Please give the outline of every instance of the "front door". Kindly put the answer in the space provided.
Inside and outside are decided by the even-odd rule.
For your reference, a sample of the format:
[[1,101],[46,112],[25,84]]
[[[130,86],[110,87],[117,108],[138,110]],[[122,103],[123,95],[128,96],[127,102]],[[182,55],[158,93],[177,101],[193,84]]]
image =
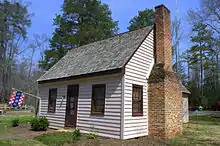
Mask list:
[[67,100],[66,111],[66,115],[65,126],[67,127],[71,127],[75,128],[76,127],[77,113],[77,107],[78,99],[79,85],[68,85],[67,92]]

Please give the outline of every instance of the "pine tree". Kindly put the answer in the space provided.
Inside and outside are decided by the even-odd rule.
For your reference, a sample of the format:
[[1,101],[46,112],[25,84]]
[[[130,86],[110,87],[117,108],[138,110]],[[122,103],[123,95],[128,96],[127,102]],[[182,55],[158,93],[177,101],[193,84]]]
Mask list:
[[213,64],[214,62],[211,61],[210,58],[214,52],[215,51],[211,48],[212,36],[212,31],[208,30],[206,25],[202,23],[198,23],[194,25],[192,31],[191,41],[193,44],[193,46],[188,50],[189,58],[189,64],[191,67],[195,65],[199,65],[199,69],[200,73],[199,72],[200,77],[199,80],[200,82],[198,86],[199,88],[200,93],[199,100],[201,105],[202,103],[200,102],[204,101],[203,84],[204,86],[204,68],[205,68]]
[[45,51],[45,55],[44,60],[39,61],[39,65],[42,69],[47,70],[51,67],[65,55],[67,51],[76,47],[84,45],[93,42],[104,39],[113,35],[117,33],[118,29],[117,22],[112,20],[111,16],[111,12],[107,4],[103,4],[98,0],[65,0],[62,9],[62,15],[57,15],[54,20],[54,24],[56,28],[50,41],[50,49]]
[[9,98],[9,94],[8,90],[11,88],[12,80],[13,69],[15,69],[15,62],[16,55],[18,55],[21,51],[19,48],[19,44],[27,38],[27,29],[31,24],[31,16],[28,12],[28,8],[27,5],[22,4],[21,2],[17,1],[4,0],[0,1],[0,100],[4,101],[8,96]]
[[137,16],[134,17],[129,21],[130,25],[128,28],[129,31],[135,30],[141,28],[148,26],[150,26],[154,24],[154,11],[151,9],[146,9],[143,11],[139,11]]

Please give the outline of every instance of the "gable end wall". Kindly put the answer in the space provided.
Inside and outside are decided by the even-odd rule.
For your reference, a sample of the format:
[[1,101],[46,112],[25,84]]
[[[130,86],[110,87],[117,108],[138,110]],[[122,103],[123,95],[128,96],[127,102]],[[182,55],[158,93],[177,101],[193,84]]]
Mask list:
[[[124,84],[124,94],[123,92],[124,98],[123,97],[124,103],[124,111],[123,128],[124,130],[122,139],[126,139],[148,135],[148,100],[147,89],[148,91],[147,78],[148,78],[153,66],[154,62],[154,31],[152,30],[145,40],[143,42],[125,67]],[[143,116],[139,116],[133,117],[132,114],[132,84],[141,85],[143,86]]]

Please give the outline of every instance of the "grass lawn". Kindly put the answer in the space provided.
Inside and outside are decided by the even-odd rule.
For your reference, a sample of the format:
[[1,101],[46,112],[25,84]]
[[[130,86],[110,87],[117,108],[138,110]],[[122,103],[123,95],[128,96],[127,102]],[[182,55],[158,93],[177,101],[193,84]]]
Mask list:
[[1,140],[0,138],[0,146],[15,146],[13,145],[18,146],[46,146],[40,142],[35,140],[31,140],[17,139],[5,139]]
[[68,143],[72,142],[72,133],[70,132],[56,132],[58,133],[44,134],[39,136],[35,138],[35,140],[40,141],[46,145],[55,146],[60,146],[66,143]]
[[[13,145],[20,146],[32,146],[34,145],[43,146],[43,144],[41,142],[33,140],[27,140],[20,138],[16,135],[18,134],[21,134],[25,132],[22,128],[17,127],[13,128],[11,127],[12,123],[12,119],[19,118],[20,123],[21,125],[31,121],[30,120],[34,117],[34,114],[29,112],[10,112],[9,114],[5,115],[1,115],[0,118],[0,146],[9,146]],[[12,138],[5,138],[7,137],[14,137]]]
[[136,139],[124,140],[108,139],[100,138],[100,137],[96,139],[88,139],[86,135],[83,135],[78,141],[74,141],[71,139],[72,133],[58,132],[60,133],[44,134],[39,136],[34,139],[40,141],[44,144],[47,145],[59,146],[64,145],[68,146],[69,145],[83,145],[87,146],[87,145],[91,146],[106,145],[111,145],[118,146],[125,145],[123,146],[132,145],[150,145],[148,146],[154,145],[161,146],[159,145],[187,146],[201,145],[208,146],[206,145],[213,146],[220,146],[220,118],[213,118],[212,115],[208,115],[210,116],[204,115],[206,116],[191,116],[190,118],[190,122],[184,125],[183,135],[180,136],[169,140],[167,141],[159,141],[148,137],[144,137]]
[[35,116],[31,113],[27,112],[28,113],[22,112],[23,113],[18,112],[17,115],[15,112],[11,112],[11,114],[7,115],[0,116],[0,136],[3,135],[10,135],[12,134],[10,130],[11,130],[12,119],[19,118],[21,124],[23,124],[29,122],[30,122],[30,120]]
[[189,123],[184,125],[183,135],[172,139],[170,140],[171,145],[181,145],[185,146],[202,145],[216,146],[220,146],[220,119],[220,114],[216,115],[215,116],[219,117],[219,118],[215,118],[211,115],[206,116],[208,115],[192,116],[190,117],[190,121]]
[[[61,145],[70,146],[68,145],[75,146],[79,145],[88,146],[97,146],[101,145],[110,146],[110,145],[119,146],[123,145],[126,146],[140,145],[143,146],[148,145],[150,146],[155,145],[159,146],[165,145],[184,146],[204,145],[215,146],[220,145],[220,118],[213,118],[211,115],[207,116],[190,116],[190,122],[184,125],[183,135],[166,141],[160,141],[156,139],[153,139],[149,137],[143,137],[135,139],[124,140],[110,139],[99,137],[93,139],[89,139],[87,135],[83,134],[79,139],[74,141],[72,138],[72,132],[59,132],[47,134],[43,134],[39,132],[35,132],[31,131],[27,128],[23,127],[17,127],[11,128],[11,120],[15,118],[20,118],[22,123],[27,123],[33,118],[33,114],[28,114],[15,114],[9,115],[4,117],[0,116],[0,146],[16,145],[17,146],[36,146],[34,145],[41,146],[45,145],[54,146],[63,146]],[[13,136],[9,138],[6,136]]]

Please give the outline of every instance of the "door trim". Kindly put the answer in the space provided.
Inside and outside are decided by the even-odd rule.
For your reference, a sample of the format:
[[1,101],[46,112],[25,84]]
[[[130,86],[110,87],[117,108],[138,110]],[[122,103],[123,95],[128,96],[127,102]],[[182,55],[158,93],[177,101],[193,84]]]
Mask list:
[[[77,120],[77,113],[78,109],[77,111],[78,106],[78,102],[79,90],[79,84],[75,84],[71,85],[68,85],[67,88],[67,93],[66,102],[66,106],[65,121],[65,127],[67,127],[76,128]],[[69,94],[68,90],[74,89],[72,88],[77,88],[76,98],[74,98],[74,117],[73,121],[74,119],[73,126],[68,125],[67,122],[68,115],[67,112],[67,108],[69,101]]]

